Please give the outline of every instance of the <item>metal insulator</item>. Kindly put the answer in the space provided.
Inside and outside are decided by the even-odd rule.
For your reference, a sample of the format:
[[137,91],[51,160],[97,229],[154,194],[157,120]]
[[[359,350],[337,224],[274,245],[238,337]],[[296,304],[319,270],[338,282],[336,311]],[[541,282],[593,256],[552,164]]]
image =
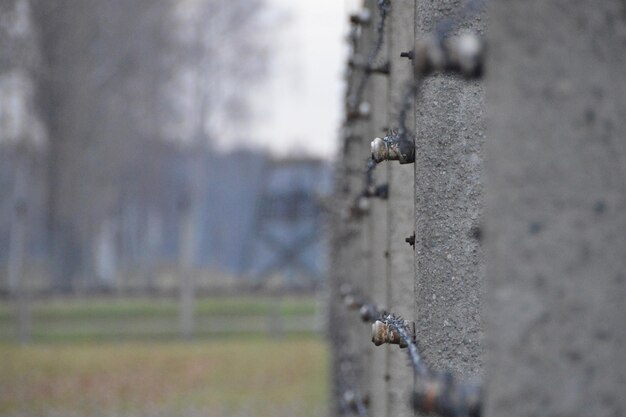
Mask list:
[[451,373],[442,373],[418,382],[412,397],[413,409],[424,414],[434,414],[446,417],[455,417],[459,416],[478,417],[481,415],[482,401],[481,389],[479,385],[457,382]]
[[369,66],[365,67],[365,72],[371,74],[389,75],[390,73],[390,65],[389,61],[384,63],[377,66]]
[[379,317],[381,309],[380,309],[375,306],[371,304],[365,304],[360,308],[359,313],[362,320],[362,321],[367,322],[371,322],[375,320],[375,319]]
[[351,121],[358,119],[369,119],[371,112],[371,105],[367,102],[361,102],[357,107],[351,106],[348,107],[347,115],[347,119]]
[[425,76],[434,71],[445,69],[446,59],[445,52],[441,43],[436,36],[430,34],[422,38],[416,39],[412,56],[414,71],[417,75]]
[[413,142],[402,138],[400,135],[395,135],[391,134],[383,138],[375,138],[371,143],[371,151],[372,159],[377,163],[384,161],[398,160],[402,164],[413,163],[415,159],[415,148]]
[[368,198],[364,196],[362,196],[357,199],[357,203],[356,205],[358,210],[361,214],[365,214],[369,212],[370,207],[370,203]]
[[357,408],[357,404],[359,400],[366,408],[369,404],[369,395],[365,394],[359,399],[357,394],[352,390],[346,390],[343,395],[343,399],[346,405],[355,411]]
[[413,51],[400,53],[401,57],[405,57],[413,60],[414,71],[416,75],[424,77],[436,71],[446,71],[459,73],[469,78],[474,78],[482,75],[485,52],[485,42],[474,33],[467,32],[457,37],[452,37],[447,39],[443,42],[433,34],[415,40]]
[[372,19],[372,15],[370,10],[366,8],[363,8],[358,11],[351,14],[349,18],[350,22],[356,25],[366,25],[370,24]]
[[352,294],[353,290],[353,288],[351,284],[347,283],[344,283],[340,285],[339,289],[339,293],[341,297],[344,297],[350,294]]
[[485,51],[485,43],[475,33],[467,32],[459,36],[451,38],[447,41],[446,47],[448,54],[448,65],[449,69],[458,71],[468,78],[478,77],[482,75]]
[[360,308],[363,304],[362,300],[356,296],[352,294],[349,294],[344,297],[344,303],[347,308],[351,310],[355,310],[360,309]]
[[[385,322],[378,320],[372,324],[372,341],[377,347],[385,343],[390,344],[396,344],[403,348],[407,347],[408,345],[407,341],[401,338],[398,332]],[[405,321],[404,324],[408,329],[412,339],[415,339],[415,325],[413,322]]]

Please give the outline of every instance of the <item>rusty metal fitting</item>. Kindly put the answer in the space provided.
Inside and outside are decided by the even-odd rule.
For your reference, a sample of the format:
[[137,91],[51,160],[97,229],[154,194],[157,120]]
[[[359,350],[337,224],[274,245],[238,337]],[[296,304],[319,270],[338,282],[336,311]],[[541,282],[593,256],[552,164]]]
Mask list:
[[372,159],[377,163],[384,161],[398,160],[402,164],[413,163],[415,159],[415,147],[412,141],[406,140],[400,135],[389,134],[383,138],[375,138],[371,143],[371,151]]
[[480,385],[456,381],[453,375],[448,372],[431,376],[421,381],[417,384],[412,396],[412,402],[414,410],[424,414],[435,414],[447,417],[456,417],[460,416],[477,417],[481,416],[482,400],[482,394]]
[[418,75],[423,76],[427,75],[432,72],[438,70],[442,70],[445,68],[446,60],[446,55],[443,46],[437,37],[433,34],[429,34],[423,38],[419,38],[415,40],[413,52],[412,56],[414,72]]
[[387,184],[382,184],[378,186],[377,186],[374,192],[373,196],[381,199],[385,200],[388,198],[389,194],[389,185]]
[[365,72],[369,74],[373,74],[388,75],[390,74],[390,65],[389,61],[384,63],[377,66],[366,66],[364,69]]
[[350,57],[348,61],[348,66],[353,69],[365,69],[367,66],[367,60],[360,55],[355,55],[351,57]]
[[[408,346],[407,341],[401,338],[398,332],[387,323],[377,319],[372,325],[372,341],[377,347],[384,343],[391,344],[396,344],[400,346],[400,348],[404,348]],[[413,322],[403,321],[412,339],[415,340],[415,325]]]
[[341,297],[344,297],[348,295],[353,293],[353,288],[351,284],[347,283],[342,283],[339,287],[339,293]]
[[363,304],[363,302],[359,297],[352,294],[347,294],[349,295],[344,296],[344,303],[346,307],[350,310],[355,310],[360,309]]
[[371,105],[367,102],[362,102],[357,106],[348,106],[347,113],[347,119],[350,121],[360,119],[369,119],[371,112]]
[[485,45],[483,40],[478,37],[475,33],[467,32],[459,36],[448,38],[443,42],[433,34],[415,40],[413,51],[401,53],[401,56],[413,60],[414,73],[419,76],[426,76],[436,71],[444,71],[457,72],[469,78],[473,78],[482,76],[485,51]]
[[369,395],[365,394],[359,398],[357,394],[352,390],[346,390],[343,394],[343,401],[350,409],[354,410],[358,410],[358,404],[359,400],[363,406],[368,407],[369,405]]
[[390,64],[388,61],[376,66],[370,65],[365,59],[360,56],[353,56],[348,60],[348,64],[349,68],[354,69],[358,69],[363,71],[368,74],[374,74],[389,75],[390,71]]
[[364,196],[360,196],[357,200],[356,204],[357,208],[361,214],[365,214],[369,212],[370,204],[368,198]]
[[372,304],[365,304],[361,306],[359,312],[360,316],[363,322],[371,322],[379,317],[382,310]]
[[355,12],[350,15],[349,19],[352,24],[359,25],[366,25],[370,24],[372,19],[372,15],[370,10],[366,8],[363,8]]
[[361,195],[355,199],[353,203],[349,206],[345,208],[345,212],[342,212],[342,220],[347,221],[361,218],[369,214],[369,210],[370,206],[369,199]]
[[388,325],[380,320],[376,320],[372,325],[372,341],[377,347],[387,342]]
[[481,76],[483,72],[483,67],[485,52],[485,44],[483,40],[478,37],[475,33],[466,32],[457,37],[453,37],[448,39],[445,46],[447,53],[448,60],[447,65],[448,69],[457,71],[469,78],[473,78]]
[[377,186],[373,185],[368,186],[362,195],[368,198],[378,198],[384,200],[388,199],[389,191],[389,184],[382,184]]
[[441,382],[437,380],[429,380],[422,383],[420,387],[413,392],[412,400],[414,409],[422,413],[427,414],[436,413],[434,412],[438,409],[437,404],[443,390]]

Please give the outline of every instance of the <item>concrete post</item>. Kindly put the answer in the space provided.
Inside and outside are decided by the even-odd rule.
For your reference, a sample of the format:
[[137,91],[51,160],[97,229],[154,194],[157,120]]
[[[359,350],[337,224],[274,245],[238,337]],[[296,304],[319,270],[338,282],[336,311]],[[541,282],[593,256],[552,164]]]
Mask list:
[[626,139],[626,15],[623,1],[603,0],[594,2],[545,0],[527,1],[495,0],[490,11],[490,60],[487,86],[489,125],[486,148],[487,176],[486,248],[487,252],[487,393],[486,416],[626,416],[626,347]]
[[[336,169],[336,185],[334,203],[335,214],[332,220],[330,291],[330,312],[329,335],[333,346],[331,363],[333,379],[331,414],[336,415],[345,414],[340,400],[346,389],[355,389],[360,394],[365,394],[369,387],[368,382],[364,381],[369,369],[368,357],[371,351],[369,340],[369,328],[361,322],[358,311],[348,311],[340,295],[340,287],[344,284],[350,284],[352,288],[363,292],[367,289],[368,281],[367,267],[368,263],[367,256],[369,248],[368,238],[369,234],[365,228],[368,219],[361,213],[355,212],[355,198],[363,190],[365,162],[369,154],[366,144],[368,124],[366,118],[356,118],[345,122],[345,129],[351,138],[340,138],[345,147]],[[370,46],[373,24],[361,26],[361,33],[356,44],[355,56],[366,56]],[[361,71],[355,70],[350,72],[347,82],[350,88],[356,88],[361,76]],[[376,15],[376,8],[369,8],[374,19]]]
[[[454,74],[435,74],[426,78],[416,100],[416,106],[415,211],[416,323],[417,336],[427,362],[434,368],[440,370],[451,370],[467,376],[480,374],[482,370],[483,334],[481,311],[483,296],[483,255],[478,239],[483,207],[482,170],[484,131],[483,109],[484,97],[482,81],[467,81]],[[428,0],[417,0],[416,19],[416,37],[423,36],[433,31],[435,24],[464,6],[462,0],[436,4]],[[482,32],[484,25],[479,15],[463,19],[462,28],[470,28]]]
[[[370,213],[366,221],[366,227],[368,231],[368,249],[367,260],[368,285],[364,290],[372,302],[387,306],[387,272],[385,255],[388,251],[388,232],[387,215],[389,208],[389,201],[376,198],[371,198]],[[369,369],[369,395],[371,400],[370,415],[375,416],[384,416],[387,410],[387,349],[381,346],[377,347],[372,344],[369,336],[362,341],[369,346],[370,354],[367,365]],[[368,126],[367,132],[361,145],[366,153],[369,153],[371,139],[383,133],[383,128],[389,124],[387,107],[388,103],[388,88],[390,81],[390,75],[372,74],[366,94],[367,99],[373,110]],[[382,48],[375,63],[376,67],[389,62],[389,40],[391,31],[390,24],[392,19],[388,16],[386,22]],[[378,185],[389,184],[388,167],[384,164],[376,167],[373,173],[373,180]],[[373,11],[377,10],[376,1],[372,0],[366,2]],[[368,324],[363,324],[367,331],[372,330]]]
[[[408,320],[415,320],[414,307],[415,303],[413,249],[405,240],[413,231],[414,206],[413,167],[409,164],[402,165],[395,161],[384,162],[381,167],[389,169],[389,182],[390,186],[387,223],[389,239],[387,253],[387,304],[390,310]],[[400,57],[401,52],[411,48],[413,43],[414,29],[413,17],[414,0],[392,0],[390,26],[390,55],[391,68],[389,92],[388,97],[389,127],[398,128],[398,116],[408,80],[412,78],[411,63]],[[394,345],[387,345],[388,355],[388,406],[386,415],[404,417],[414,415],[410,404],[410,394],[413,388],[413,372],[408,363],[406,351]],[[412,120],[408,120],[408,127],[413,130]]]

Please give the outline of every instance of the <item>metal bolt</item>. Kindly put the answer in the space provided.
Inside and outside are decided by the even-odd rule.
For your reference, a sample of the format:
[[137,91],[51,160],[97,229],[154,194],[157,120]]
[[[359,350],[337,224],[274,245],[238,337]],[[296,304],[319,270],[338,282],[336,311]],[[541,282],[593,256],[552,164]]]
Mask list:
[[384,75],[389,75],[390,73],[390,62],[386,62],[376,67],[369,66],[365,67],[365,72],[368,73],[372,74],[372,73]]
[[363,196],[370,198],[379,198],[385,201],[388,197],[389,191],[389,184],[383,184],[378,186],[371,185],[363,192]]
[[375,138],[371,143],[371,151],[372,159],[377,163],[384,161],[396,160],[400,162],[400,164],[413,163],[415,158],[415,148],[413,142],[405,139],[399,135],[391,134],[383,138]]
[[343,399],[347,406],[351,408],[357,407],[356,406],[356,394],[351,390],[346,390],[343,395]]
[[430,34],[423,38],[419,38],[415,40],[412,56],[414,71],[417,75],[424,76],[435,70],[443,69],[445,64],[445,53],[441,44],[437,38],[434,35]]
[[377,347],[387,342],[388,325],[382,321],[376,320],[372,325],[372,341]]
[[415,233],[412,234],[412,235],[406,238],[405,237],[405,242],[407,242],[410,246],[414,247],[415,243]]
[[360,309],[359,311],[362,321],[366,322],[370,322],[379,316],[379,311],[374,305],[370,304],[364,304]]
[[348,66],[351,68],[363,69],[367,67],[367,62],[363,57],[359,55],[356,55],[348,59]]
[[[404,348],[408,346],[407,342],[401,338],[398,332],[390,327],[386,322],[378,320],[372,324],[372,341],[377,347],[384,343],[391,344],[396,344],[400,346],[400,348]],[[404,324],[410,332],[412,338],[415,339],[415,324],[411,322],[405,321]]]
[[[346,390],[343,395],[343,399],[347,406],[354,410],[358,409],[357,408],[358,395],[352,390]],[[369,396],[366,394],[360,398],[361,403],[366,407],[369,405]]]
[[425,414],[435,414],[443,416],[456,416],[460,415],[472,417],[476,417],[480,415],[482,395],[480,386],[475,384],[457,381],[452,374],[448,372],[444,372],[427,378],[420,381],[416,386],[412,400],[414,410],[418,411]]
[[362,196],[358,198],[357,203],[357,207],[360,212],[364,214],[368,212],[369,212],[370,204],[368,198],[364,196]]
[[389,185],[387,184],[382,184],[375,188],[374,196],[379,198],[385,200],[388,198],[389,192]]
[[447,41],[446,46],[448,57],[447,67],[452,70],[457,70],[467,77],[477,77],[482,75],[485,48],[484,43],[476,34],[467,32],[457,37],[451,38]]
[[352,285],[348,283],[344,283],[340,285],[339,290],[339,294],[343,297],[344,297],[352,293],[353,291]]
[[364,119],[368,119],[370,115],[371,111],[371,105],[367,102],[361,102],[356,108],[353,106],[348,106],[347,117],[348,120]]
[[360,308],[363,304],[363,302],[358,298],[355,295],[349,294],[344,297],[344,303],[348,309],[353,310],[360,309]]
[[443,42],[433,34],[415,40],[414,49],[410,52],[402,52],[400,57],[405,57],[413,60],[414,72],[420,76],[425,76],[435,71],[443,71],[458,72],[467,77],[477,77],[482,75],[482,71],[484,59],[484,43],[476,34],[467,32],[457,37],[448,38]]
[[371,17],[371,12],[368,8],[364,8],[352,14],[351,14],[349,20],[350,18],[350,22],[356,25],[368,25],[371,21],[372,15]]

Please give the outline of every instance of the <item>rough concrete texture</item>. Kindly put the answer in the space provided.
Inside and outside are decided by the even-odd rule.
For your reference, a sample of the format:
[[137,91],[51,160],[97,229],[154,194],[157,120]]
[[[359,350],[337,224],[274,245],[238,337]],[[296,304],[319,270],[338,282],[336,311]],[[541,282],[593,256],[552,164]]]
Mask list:
[[[416,276],[415,280],[417,328],[418,340],[426,360],[435,369],[452,370],[466,376],[481,375],[483,359],[483,329],[481,315],[484,274],[482,250],[478,239],[483,207],[482,171],[484,132],[484,91],[482,81],[467,81],[456,75],[435,74],[426,79],[416,100],[416,110],[415,213],[415,229],[416,237],[415,258]],[[460,1],[432,2],[428,0],[418,0],[416,14],[416,36],[421,36],[435,29],[435,24],[465,5]],[[471,28],[483,33],[484,22],[480,15],[463,19],[460,30]]]
[[[371,211],[364,224],[368,234],[368,285],[363,289],[372,302],[386,306],[387,294],[386,263],[385,254],[387,250],[388,236],[387,216],[388,206],[388,200],[371,199]],[[387,348],[374,346],[370,336],[362,342],[368,344],[370,351],[370,356],[367,365],[369,369],[369,395],[371,400],[370,415],[375,416],[386,415],[388,386],[386,378],[387,370]],[[366,152],[369,151],[369,142],[372,138],[381,133],[381,126],[388,126],[387,100],[389,76],[373,74],[370,79],[366,93],[367,100],[375,110],[372,114],[368,124],[367,133],[362,144]],[[374,169],[373,176],[376,185],[389,184],[388,171],[384,165]],[[389,60],[389,52],[388,43],[384,42],[378,58],[378,63],[383,63]],[[377,11],[376,0],[371,0],[366,3],[371,10]],[[389,24],[386,25],[385,40],[389,37]],[[362,324],[370,331],[371,327],[366,324]]]
[[[413,169],[411,165],[401,165],[396,161],[384,162],[380,168],[386,167],[389,171],[389,181],[390,187],[387,224],[389,240],[388,246],[387,293],[387,304],[390,310],[408,320],[414,320],[414,274],[413,249],[404,240],[413,233],[414,200],[413,177]],[[400,52],[408,50],[413,46],[413,30],[414,0],[398,0],[392,2],[389,29],[389,40],[391,71],[389,85],[388,106],[390,126],[398,129],[398,117],[407,82],[412,77],[411,64],[405,59],[400,57]],[[394,345],[386,347],[388,351],[388,407],[386,416],[414,416],[410,403],[410,397],[413,387],[413,373],[408,363],[406,350]],[[408,124],[412,127],[412,120],[408,120]]]
[[626,110],[626,3],[617,0],[585,1],[534,0],[530,1],[495,0],[490,10],[490,57],[487,87],[488,107],[486,240],[488,297],[485,314],[488,324],[486,416],[626,416]]
[[[339,287],[346,282],[366,296],[370,278],[368,274],[370,244],[369,239],[371,235],[365,227],[367,223],[367,217],[349,215],[357,195],[363,191],[365,162],[369,155],[367,138],[370,124],[365,118],[346,122],[345,128],[352,138],[347,143],[345,150],[336,167],[335,214],[332,218],[331,229],[332,235],[330,285],[331,295],[330,308],[329,333],[332,350],[331,370],[333,378],[331,414],[336,415],[345,415],[347,411],[340,408],[340,398],[347,389],[355,390],[359,395],[364,395],[370,390],[372,354],[370,328],[360,321],[358,311],[347,310],[339,294]],[[372,39],[372,25],[363,28],[355,53],[360,56],[368,53]],[[348,71],[347,83],[352,86],[359,82],[361,71]]]

